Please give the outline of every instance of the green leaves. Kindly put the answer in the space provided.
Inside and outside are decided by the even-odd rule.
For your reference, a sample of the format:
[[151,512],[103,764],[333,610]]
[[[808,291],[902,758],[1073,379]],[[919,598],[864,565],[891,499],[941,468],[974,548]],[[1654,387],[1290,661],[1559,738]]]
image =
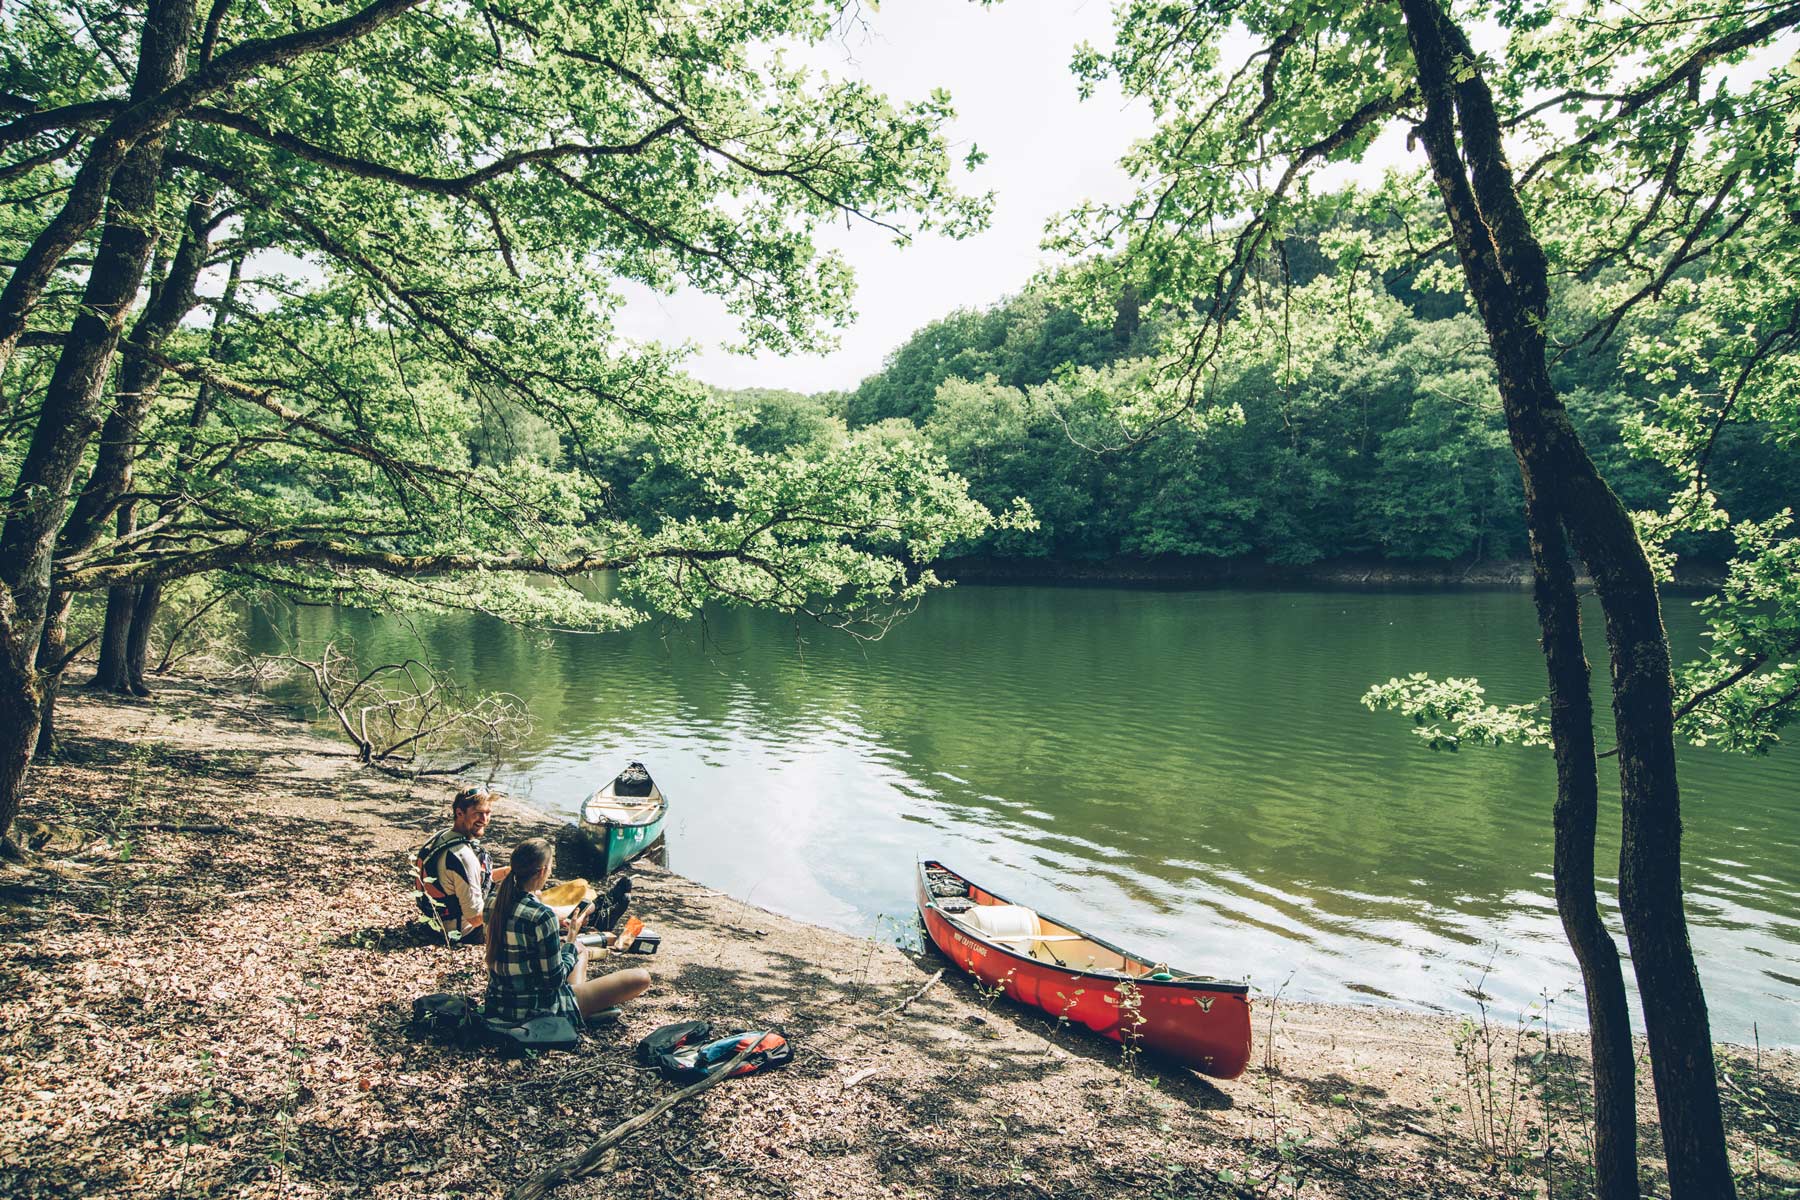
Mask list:
[[1361,699],[1370,711],[1395,710],[1414,720],[1415,732],[1432,750],[1458,750],[1464,742],[1492,745],[1513,744],[1532,746],[1549,744],[1549,727],[1540,702],[1500,707],[1487,703],[1483,687],[1474,679],[1458,678],[1434,679],[1424,673],[1415,673],[1371,687]]
[[[239,295],[169,343],[170,371],[145,427],[136,480],[166,507],[153,528],[59,562],[58,582],[81,588],[220,570],[311,600],[383,607],[464,606],[536,626],[604,629],[712,603],[756,603],[853,623],[912,601],[934,581],[921,564],[991,520],[924,444],[832,431],[754,446],[739,440],[750,415],[683,376],[679,352],[625,342],[611,327],[623,283],[712,292],[739,318],[744,345],[783,352],[822,347],[849,317],[853,281],[842,259],[813,240],[822,224],[845,221],[903,241],[924,228],[962,237],[986,221],[988,198],[958,193],[944,128],[954,112],[946,92],[894,101],[865,84],[798,69],[778,49],[832,37],[836,6],[804,0],[566,6],[558,0],[512,0],[461,7],[423,6],[333,48],[252,71],[232,87],[177,106],[161,207],[171,223],[197,189],[218,193],[216,244],[245,263]],[[108,64],[135,62],[135,16],[77,21],[66,45],[30,21],[0,22],[0,62],[20,107],[114,103],[131,88]],[[11,143],[34,157],[0,173],[0,239],[13,259],[39,234],[98,126],[73,119]],[[214,56],[341,15],[330,4],[283,9],[228,12]],[[71,256],[67,283],[35,315],[45,332],[64,326],[83,255]],[[30,390],[54,365],[56,346],[28,349],[8,382]],[[0,463],[17,464],[31,434],[29,417],[0,436]],[[596,593],[560,583],[595,570],[619,571],[617,590]]]
[[[1558,384],[1608,478],[1639,509],[1638,528],[1665,580],[1684,556],[1730,557],[1728,588],[1708,608],[1716,651],[1683,673],[1696,707],[1682,710],[1682,731],[1709,746],[1764,747],[1794,711],[1793,680],[1779,665],[1800,657],[1800,608],[1786,591],[1754,584],[1791,567],[1793,479],[1800,463],[1800,190],[1792,166],[1800,82],[1769,50],[1800,22],[1792,6],[1698,13],[1676,0],[1602,13],[1537,3],[1504,4],[1487,16],[1503,39],[1454,58],[1451,85],[1481,79],[1491,92],[1522,214],[1550,260],[1549,311],[1521,317],[1550,341]],[[1420,318],[1468,306],[1442,198],[1418,170],[1391,170],[1377,188],[1347,189],[1333,167],[1365,161],[1384,133],[1417,122],[1416,65],[1396,6],[1136,0],[1118,8],[1115,49],[1078,51],[1072,69],[1084,89],[1107,77],[1152,105],[1158,128],[1120,160],[1139,185],[1126,201],[1069,212],[1046,242],[1076,261],[1057,276],[1058,296],[1092,314],[1128,286],[1160,329],[1168,411],[1215,402],[1244,361],[1279,346],[1282,422],[1296,433],[1286,458],[1269,454],[1284,499],[1346,489],[1357,468],[1321,471],[1305,443],[1309,423],[1288,418],[1336,367],[1332,342],[1381,346],[1382,304],[1358,302],[1357,277],[1378,280]],[[1386,486],[1355,498],[1389,553],[1435,558],[1517,537],[1518,497],[1493,408],[1491,374],[1462,367],[1486,351],[1471,329],[1472,354],[1446,347],[1424,368],[1375,356],[1343,396],[1367,404],[1408,374],[1421,382],[1393,434],[1362,444]],[[1457,689],[1416,680],[1371,691],[1372,702],[1424,715],[1420,732],[1433,745],[1536,739],[1536,723]],[[1195,508],[1227,528],[1255,518],[1256,504],[1214,477],[1158,492],[1158,513]],[[1174,536],[1167,522],[1142,545],[1154,551],[1252,543]],[[1343,294],[1309,288],[1311,253],[1335,262]],[[1292,562],[1307,556],[1305,521],[1271,539]],[[1419,154],[1411,130],[1392,150]],[[1340,552],[1359,543],[1324,538]]]

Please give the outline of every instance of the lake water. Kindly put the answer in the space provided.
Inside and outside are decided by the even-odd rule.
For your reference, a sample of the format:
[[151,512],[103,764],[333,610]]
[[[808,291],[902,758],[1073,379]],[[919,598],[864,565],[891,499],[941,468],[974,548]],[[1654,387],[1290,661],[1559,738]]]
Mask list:
[[[1481,676],[1495,702],[1529,701],[1544,690],[1531,603],[1524,593],[1410,593],[965,587],[934,595],[879,643],[865,644],[777,617],[737,613],[602,636],[528,635],[479,616],[396,619],[307,608],[259,624],[261,646],[354,639],[361,656],[419,654],[476,686],[525,696],[538,722],[531,744],[501,774],[504,788],[564,815],[630,757],[644,760],[670,796],[669,862],[687,876],[764,907],[855,933],[904,937],[912,926],[913,860],[933,856],[1003,893],[1183,969],[1242,979],[1287,996],[1470,1012],[1478,980],[1508,1019],[1549,993],[1558,1023],[1581,1023],[1579,979],[1554,910],[1550,874],[1554,768],[1547,748],[1429,752],[1401,717],[1367,712],[1357,701],[1368,684],[1410,671]],[[1800,756],[1785,748],[1759,759],[1685,749],[1682,759],[1687,899],[1716,1038],[1793,1045],[1800,1032]],[[1600,872],[1609,893],[1616,876],[1618,803],[1602,801]],[[1667,619],[1679,654],[1697,647],[1699,625],[1684,599],[1672,598]],[[1604,679],[1604,644],[1595,630],[1589,653]]]

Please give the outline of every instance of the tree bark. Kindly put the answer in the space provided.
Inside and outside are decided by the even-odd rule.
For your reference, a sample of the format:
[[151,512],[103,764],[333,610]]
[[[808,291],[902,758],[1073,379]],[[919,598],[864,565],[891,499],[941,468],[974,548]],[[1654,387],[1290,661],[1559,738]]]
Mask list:
[[[1542,501],[1539,517],[1554,515],[1593,577],[1604,610],[1612,668],[1614,722],[1619,748],[1623,824],[1620,900],[1644,1012],[1672,1195],[1678,1200],[1715,1200],[1736,1195],[1724,1138],[1705,1001],[1688,939],[1681,895],[1679,793],[1673,742],[1673,678],[1654,576],[1631,518],[1590,459],[1550,379],[1545,340],[1549,266],[1516,193],[1492,99],[1466,36],[1434,0],[1401,0],[1427,111],[1419,130],[1446,208],[1471,294],[1488,332],[1510,435],[1528,495]],[[1545,628],[1547,662],[1558,643]],[[1570,770],[1587,770],[1585,763],[1570,759]]]
[[55,702],[63,674],[54,665],[62,656],[66,638],[66,626],[60,621],[46,623],[40,643],[38,659],[40,669],[45,673],[41,711],[33,757],[44,758],[53,755],[55,750]]
[[[135,143],[112,175],[105,222],[78,313],[73,320],[46,392],[0,535],[0,696],[0,773],[0,837],[6,836],[17,813],[39,725],[44,683],[35,662],[48,614],[53,553],[68,505],[69,492],[87,445],[101,424],[101,401],[126,314],[136,297],[155,242],[156,195],[164,143],[158,133]],[[146,13],[132,95],[134,101],[160,93],[181,77],[194,20],[194,0],[157,0]]]
[[[122,538],[136,530],[135,504],[128,497],[140,448],[141,427],[158,393],[165,369],[153,355],[140,353],[125,356],[118,367],[114,404],[101,429],[95,466],[74,505],[56,544],[56,558],[84,551],[100,538],[107,514],[116,509],[115,532]],[[127,341],[138,350],[159,350],[197,303],[196,287],[208,255],[213,195],[197,196],[188,207],[183,236]],[[137,589],[127,585],[110,588],[97,670],[91,686],[123,694],[136,693],[130,669],[128,646]]]
[[1579,598],[1561,527],[1527,481],[1526,515],[1534,568],[1534,594],[1549,682],[1550,719],[1558,785],[1554,816],[1553,880],[1559,917],[1582,974],[1588,1015],[1595,1101],[1594,1158],[1599,1200],[1631,1200],[1639,1195],[1637,1179],[1635,1057],[1619,952],[1601,915],[1596,898],[1595,860],[1598,807],[1597,766],[1590,673],[1581,637]]
[[[117,510],[117,532],[123,536],[134,528],[129,502],[120,501],[132,484],[135,463],[141,452],[140,435],[143,421],[156,398],[165,369],[154,354],[138,353],[124,356],[118,368],[115,401],[101,429],[94,468],[81,491],[58,538],[57,557],[86,550],[103,534],[107,516]],[[129,335],[128,344],[140,351],[158,351],[198,302],[196,288],[209,251],[213,195],[196,197],[188,207],[182,240]]]
[[[126,668],[131,690],[141,696],[151,695],[146,679],[146,659],[150,636],[160,607],[163,585],[161,580],[151,580],[137,587],[126,648]],[[159,505],[158,520],[170,516],[180,505],[196,460],[199,435],[209,418],[216,396],[215,389],[210,382],[203,382],[199,388],[184,431],[176,450],[171,490],[175,497]],[[215,312],[210,338],[210,357],[216,360],[223,346],[225,330],[241,282],[244,254],[241,250],[232,257],[225,285]],[[160,537],[152,545],[162,545]]]
[[127,678],[130,689],[135,695],[147,697],[152,694],[146,680],[146,659],[150,635],[160,603],[162,585],[157,581],[140,586],[136,591],[126,649],[126,662]]
[[128,654],[128,642],[135,601],[134,588],[118,587],[109,591],[95,674],[89,686],[96,689],[121,694],[131,694]]

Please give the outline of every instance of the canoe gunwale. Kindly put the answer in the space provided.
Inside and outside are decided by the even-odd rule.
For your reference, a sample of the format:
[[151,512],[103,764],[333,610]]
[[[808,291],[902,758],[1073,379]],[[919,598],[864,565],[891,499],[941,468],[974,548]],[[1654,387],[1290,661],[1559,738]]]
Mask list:
[[659,823],[666,818],[668,807],[666,800],[648,819],[634,822],[619,821],[607,818],[589,821],[584,812],[578,823],[582,828],[599,830],[643,828]]
[[[611,790],[615,783],[616,778],[582,800],[577,823],[583,830],[605,831],[609,829],[622,829],[645,828],[665,820],[669,809],[669,802],[659,785],[652,780],[652,794],[645,797],[618,797]],[[633,821],[622,821],[607,817],[590,820],[587,816],[588,806],[602,798],[634,800],[655,799],[656,805],[645,819]]]
[[[1250,984],[1201,977],[1155,980],[1111,970],[1097,970],[1046,962],[1029,954],[1018,951],[970,926],[939,906],[940,899],[931,892],[926,872],[928,867],[935,867],[980,890],[1002,904],[1015,903],[996,892],[977,884],[936,860],[920,859],[917,864],[918,896],[928,898],[928,906],[962,934],[1016,962],[1073,976],[1113,983],[1127,981],[1142,989],[1207,992],[1248,995]],[[1159,965],[1041,910],[1033,909],[1040,917],[1079,935],[1083,939],[1118,954],[1124,959],[1146,967]],[[1179,973],[1164,964],[1171,973]]]

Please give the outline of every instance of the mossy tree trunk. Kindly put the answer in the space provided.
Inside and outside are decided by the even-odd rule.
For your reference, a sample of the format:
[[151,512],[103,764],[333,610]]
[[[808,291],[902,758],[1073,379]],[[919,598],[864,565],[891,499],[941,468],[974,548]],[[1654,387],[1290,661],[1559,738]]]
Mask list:
[[[79,308],[64,339],[14,491],[17,500],[0,529],[0,837],[6,836],[17,814],[29,764],[40,730],[46,680],[37,663],[46,624],[51,615],[51,563],[67,510],[70,491],[88,445],[102,424],[103,399],[126,315],[136,299],[155,244],[157,187],[162,168],[164,137],[159,129],[125,148],[107,184],[104,223]],[[157,0],[145,15],[132,100],[141,101],[158,95],[181,78],[194,22],[194,0]],[[0,320],[0,348],[9,351],[16,338],[10,321]],[[20,303],[9,282],[8,300]],[[90,161],[104,161],[108,156],[97,151]],[[11,314],[22,325],[23,311]]]

